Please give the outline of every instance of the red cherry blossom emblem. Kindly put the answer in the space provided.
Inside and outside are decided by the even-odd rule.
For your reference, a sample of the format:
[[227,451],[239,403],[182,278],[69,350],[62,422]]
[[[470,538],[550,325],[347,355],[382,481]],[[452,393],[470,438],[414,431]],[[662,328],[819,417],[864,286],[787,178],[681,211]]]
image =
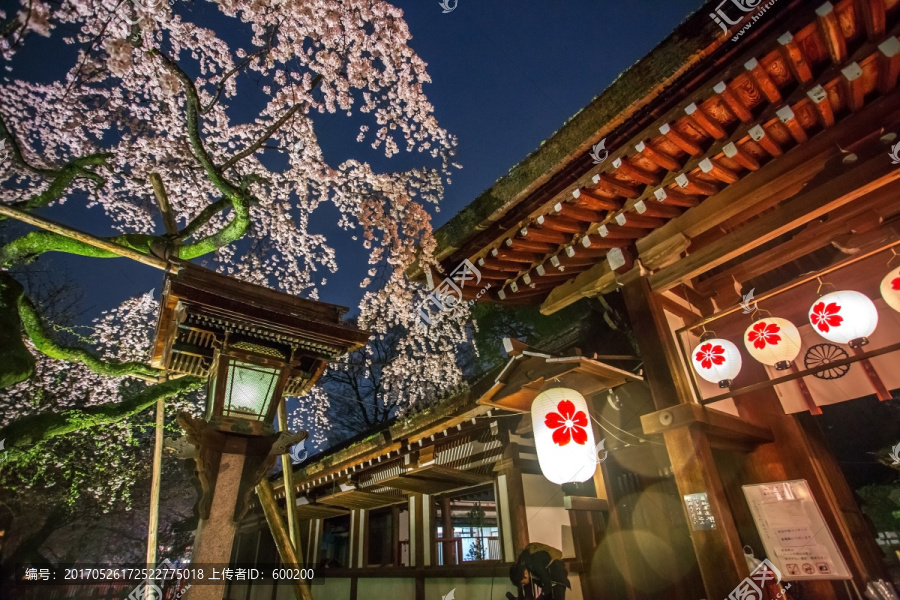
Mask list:
[[841,308],[837,303],[832,302],[826,305],[824,302],[820,302],[813,307],[810,319],[812,324],[818,329],[823,332],[829,332],[832,327],[839,327],[845,319],[839,315]]
[[714,345],[711,343],[704,343],[699,349],[694,359],[705,369],[710,369],[714,365],[723,365],[726,361],[724,348],[720,345]]
[[893,279],[891,283],[893,291],[894,290],[900,290],[900,276],[896,277],[898,278]]
[[758,349],[763,349],[768,345],[776,345],[782,340],[778,333],[782,330],[777,324],[760,321],[754,325],[752,329],[748,334],[748,341],[753,343],[754,347]]
[[576,411],[573,403],[568,400],[563,400],[558,403],[557,412],[550,412],[545,417],[545,425],[549,428],[554,429],[552,436],[553,442],[563,447],[573,440],[576,444],[585,445],[588,439],[586,429],[588,421],[584,411]]

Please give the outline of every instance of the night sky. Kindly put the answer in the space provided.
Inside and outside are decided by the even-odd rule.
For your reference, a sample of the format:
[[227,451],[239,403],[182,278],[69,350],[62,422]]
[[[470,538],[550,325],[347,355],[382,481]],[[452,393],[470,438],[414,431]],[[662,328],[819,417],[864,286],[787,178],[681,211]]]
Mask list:
[[[594,0],[492,1],[459,0],[456,10],[444,15],[437,0],[398,1],[413,35],[412,46],[427,63],[433,83],[425,88],[441,125],[460,138],[456,161],[464,166],[454,174],[439,213],[433,213],[433,225],[438,228],[534,150],[613,81],[622,72],[644,56],[701,4],[701,0],[604,1]],[[102,260],[47,254],[38,263],[52,275],[66,273],[86,289],[84,321],[132,296],[161,287],[162,273],[125,259]],[[364,291],[358,287],[367,269],[361,247],[335,225],[337,211],[329,206],[321,208],[312,224],[336,249],[340,271],[327,275],[328,284],[320,290],[320,300],[355,307]],[[423,154],[401,154],[387,161],[367,145],[354,142],[360,121],[340,115],[325,115],[317,121],[316,130],[327,159],[333,166],[350,157],[369,161],[379,170],[400,169],[423,164]],[[24,52],[17,56],[14,76],[40,80],[56,77],[72,63],[58,59],[60,49],[32,36]],[[86,211],[78,198],[41,212],[48,217],[100,235],[112,234],[98,210]],[[177,11],[190,10],[204,24],[221,20],[213,6],[200,2],[178,3]],[[236,107],[252,118],[259,106],[257,90],[245,90]]]

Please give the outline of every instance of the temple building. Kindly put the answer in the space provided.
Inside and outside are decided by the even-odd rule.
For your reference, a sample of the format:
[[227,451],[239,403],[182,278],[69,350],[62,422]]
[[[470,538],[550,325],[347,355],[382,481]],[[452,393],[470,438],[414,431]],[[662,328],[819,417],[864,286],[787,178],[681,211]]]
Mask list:
[[[316,568],[315,599],[412,598],[506,598],[509,568],[526,545],[535,541],[560,549],[572,584],[567,599],[672,600],[743,598],[740,586],[755,585],[747,552],[776,570],[786,598],[863,599],[888,573],[899,544],[895,533],[875,530],[853,491],[866,467],[841,461],[846,444],[865,444],[873,451],[900,443],[896,406],[900,384],[900,110],[900,3],[896,0],[782,1],[772,2],[709,2],[505,176],[437,231],[440,271],[410,274],[432,286],[465,264],[473,278],[459,278],[456,292],[466,299],[509,305],[535,305],[548,316],[588,298],[605,297],[625,307],[636,347],[634,355],[602,356],[603,344],[592,338],[591,312],[545,346],[527,347],[509,339],[507,363],[436,407],[298,465],[292,491],[275,481],[276,497],[296,515],[303,555]],[[550,480],[531,413],[542,394],[556,388],[585,399],[596,467],[583,481],[560,485]],[[241,526],[234,560],[265,562],[274,549],[265,525],[251,513]],[[228,598],[281,598],[287,591],[233,584]],[[579,420],[563,413],[567,429]]]

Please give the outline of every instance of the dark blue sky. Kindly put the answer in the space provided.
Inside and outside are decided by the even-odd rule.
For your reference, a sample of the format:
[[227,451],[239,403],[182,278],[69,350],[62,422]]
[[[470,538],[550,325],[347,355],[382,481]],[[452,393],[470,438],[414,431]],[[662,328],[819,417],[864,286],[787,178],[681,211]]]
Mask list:
[[[444,15],[437,0],[411,0],[394,2],[403,9],[413,37],[412,46],[427,63],[433,83],[425,88],[441,125],[460,138],[457,159],[464,167],[454,175],[438,214],[434,214],[434,226],[439,227],[507,172],[603,90],[623,71],[645,55],[701,4],[701,0],[531,0],[459,0],[456,10]],[[86,286],[88,317],[151,288],[159,289],[163,274],[124,259],[102,260],[55,256],[40,259],[48,269],[67,272]],[[363,291],[358,286],[367,268],[362,250],[347,234],[333,226],[335,212],[326,210],[320,215],[315,228],[327,234],[338,254],[339,272],[329,275],[320,300],[355,307]],[[365,145],[353,142],[357,125],[342,117],[326,116],[316,128],[327,157],[334,165],[349,157],[372,160],[377,168],[404,168],[425,155],[419,154],[386,161],[377,159]],[[52,218],[94,231],[99,213],[86,214],[73,205],[44,212]]]

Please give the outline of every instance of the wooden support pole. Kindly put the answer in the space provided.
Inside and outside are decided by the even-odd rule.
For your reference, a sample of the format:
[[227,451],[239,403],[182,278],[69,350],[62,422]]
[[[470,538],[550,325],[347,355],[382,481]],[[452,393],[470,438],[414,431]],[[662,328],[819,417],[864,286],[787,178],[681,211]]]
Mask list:
[[[154,568],[157,562],[158,532],[162,456],[165,409],[165,399],[161,396],[157,401],[156,408],[154,445],[150,493],[149,498],[150,509],[148,521],[148,533],[146,553],[146,562],[148,570]],[[147,580],[148,588],[152,581]]]
[[178,232],[177,224],[164,186],[161,178],[159,174],[154,172],[149,176],[163,219],[164,226],[167,234],[175,236]]
[[[284,522],[281,517],[271,484],[267,478],[263,478],[255,488],[282,561],[286,566],[294,566],[298,568],[302,566],[302,550],[291,543],[290,536]],[[309,587],[303,579],[298,579],[293,582],[295,597],[299,600],[314,600]]]
[[0,205],[0,214],[40,228],[81,242],[94,247],[98,248],[161,270],[169,270],[170,266],[167,261],[120,245],[91,235],[69,227],[61,225],[30,213],[16,209],[10,206]]
[[[281,454],[281,460],[286,504],[287,524],[291,542],[296,549],[301,549],[300,543],[299,522],[296,516],[296,500],[295,495],[296,491],[294,483],[292,463],[290,454]],[[287,417],[286,413],[285,398],[278,403],[277,414],[279,431],[284,432],[288,431]]]

